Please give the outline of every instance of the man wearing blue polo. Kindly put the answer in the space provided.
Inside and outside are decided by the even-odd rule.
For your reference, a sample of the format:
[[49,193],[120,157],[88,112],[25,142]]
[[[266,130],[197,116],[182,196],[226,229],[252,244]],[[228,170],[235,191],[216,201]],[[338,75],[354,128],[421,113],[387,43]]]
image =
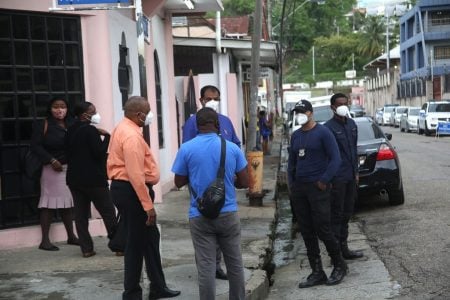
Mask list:
[[197,198],[193,194],[201,196],[210,184],[216,179],[221,159],[221,138],[218,134],[219,124],[217,114],[212,108],[202,108],[197,114],[196,120],[200,133],[193,139],[182,144],[178,152],[172,167],[172,171],[175,175],[174,181],[177,188],[188,184],[193,192],[190,197],[189,220],[191,235],[194,247],[198,276],[200,300],[215,299],[216,294],[214,274],[216,270],[216,255],[218,246],[223,254],[229,277],[229,297],[236,300],[245,299],[245,286],[244,273],[241,250],[241,231],[235,187],[244,188],[248,187],[247,162],[243,153],[236,145],[229,141],[225,141],[224,179],[225,189],[225,202],[217,218],[211,219],[204,217],[197,208]]
[[[211,85],[207,85],[202,88],[200,92],[200,101],[203,107],[208,107],[212,109],[217,112],[219,108],[220,100],[220,92],[217,87]],[[241,143],[236,135],[235,130],[231,121],[227,116],[217,113],[219,122],[219,134],[225,139],[234,143],[240,148],[241,147]],[[182,143],[184,143],[196,137],[199,132],[198,129],[196,119],[196,113],[187,120],[183,127]],[[220,264],[221,260],[221,254],[220,249],[217,249],[216,276],[217,279],[227,280],[227,275],[222,269]]]
[[[200,92],[200,101],[203,107],[209,107],[213,109],[218,112],[220,101],[220,92],[217,87],[211,85],[207,85],[202,88]],[[227,116],[218,113],[219,125],[219,132],[222,137],[234,143],[239,147],[241,147],[241,143],[235,132],[235,130],[231,121]],[[198,130],[196,122],[196,115],[192,115],[185,123],[183,127],[183,131],[182,142],[184,143],[194,138],[198,134]]]

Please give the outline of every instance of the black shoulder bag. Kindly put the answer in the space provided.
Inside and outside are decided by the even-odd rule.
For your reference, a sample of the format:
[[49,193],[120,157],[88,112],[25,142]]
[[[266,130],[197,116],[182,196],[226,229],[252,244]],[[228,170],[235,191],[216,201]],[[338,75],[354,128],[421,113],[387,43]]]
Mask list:
[[221,137],[221,152],[220,165],[217,174],[217,178],[210,184],[201,197],[197,197],[197,195],[194,191],[190,185],[189,185],[191,192],[196,200],[198,209],[201,214],[207,218],[214,219],[218,217],[223,206],[225,201],[225,193],[224,178],[225,168],[224,168],[226,153],[226,143],[223,137]]

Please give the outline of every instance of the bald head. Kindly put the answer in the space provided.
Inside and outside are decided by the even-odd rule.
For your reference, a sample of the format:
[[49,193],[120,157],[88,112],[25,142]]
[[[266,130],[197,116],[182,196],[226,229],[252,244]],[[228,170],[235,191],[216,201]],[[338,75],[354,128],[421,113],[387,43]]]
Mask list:
[[219,127],[218,116],[217,112],[213,109],[207,107],[200,109],[196,114],[196,119],[197,125],[199,132],[205,133],[206,132],[218,132]]
[[142,127],[144,124],[145,118],[147,114],[148,114],[150,110],[150,106],[146,98],[139,96],[131,96],[126,102],[124,106],[124,108],[125,116],[129,119],[136,123],[137,125]]

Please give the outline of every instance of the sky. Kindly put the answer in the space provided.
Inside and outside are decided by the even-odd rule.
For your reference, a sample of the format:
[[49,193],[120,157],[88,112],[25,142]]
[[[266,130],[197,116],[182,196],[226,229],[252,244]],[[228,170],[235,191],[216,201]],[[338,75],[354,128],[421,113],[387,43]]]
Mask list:
[[374,8],[385,5],[388,5],[397,4],[405,1],[403,0],[358,0],[359,7]]
[[384,11],[384,6],[390,7],[391,8],[395,7],[396,4],[401,4],[405,1],[403,0],[358,0],[358,6],[361,7],[367,8],[367,13],[370,14],[375,14],[380,13]]

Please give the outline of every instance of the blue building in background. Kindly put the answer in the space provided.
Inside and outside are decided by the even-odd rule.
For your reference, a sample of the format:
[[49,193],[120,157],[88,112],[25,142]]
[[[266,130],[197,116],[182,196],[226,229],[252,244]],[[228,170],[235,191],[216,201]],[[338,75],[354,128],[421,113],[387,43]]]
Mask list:
[[400,18],[400,80],[397,84],[397,98],[409,98],[415,102],[419,99],[412,99],[419,97],[421,102],[427,101],[429,99],[437,99],[450,98],[450,0],[421,0],[417,5]]

